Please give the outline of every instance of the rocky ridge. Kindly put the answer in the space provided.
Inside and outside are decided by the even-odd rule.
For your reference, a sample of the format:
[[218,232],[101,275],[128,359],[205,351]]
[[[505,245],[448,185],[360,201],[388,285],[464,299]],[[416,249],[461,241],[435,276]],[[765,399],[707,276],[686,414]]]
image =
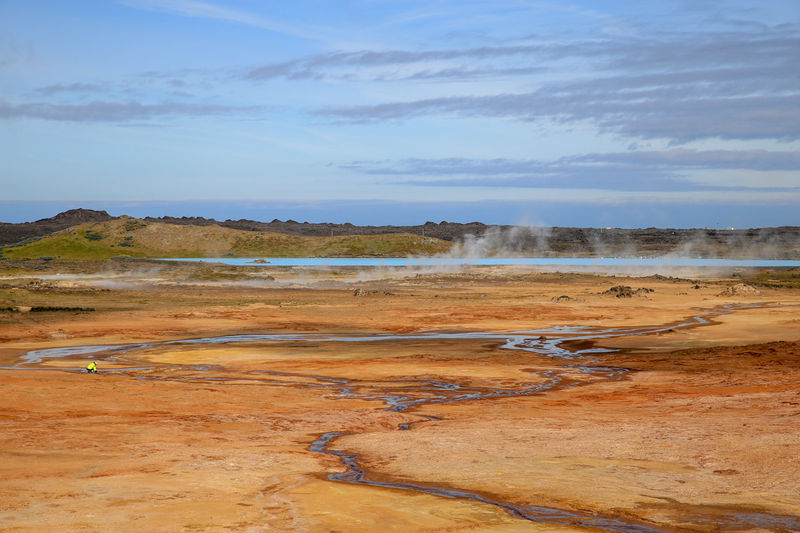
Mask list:
[[[722,257],[790,259],[800,259],[800,226],[743,229],[605,228],[537,227],[518,227],[507,225],[489,225],[478,222],[461,223],[442,221],[410,226],[358,226],[348,223],[343,224],[298,222],[293,220],[264,222],[245,219],[220,221],[201,217],[165,217],[156,218],[148,217],[142,221],[184,226],[218,226],[246,231],[267,232],[304,236],[329,237],[407,233],[449,241],[484,252],[498,250],[513,254],[555,256],[657,256],[671,253],[686,257]],[[124,217],[113,217],[105,211],[73,209],[49,218],[18,224],[0,222],[0,247],[15,245],[30,239],[35,239],[75,225],[87,222],[101,222]]]

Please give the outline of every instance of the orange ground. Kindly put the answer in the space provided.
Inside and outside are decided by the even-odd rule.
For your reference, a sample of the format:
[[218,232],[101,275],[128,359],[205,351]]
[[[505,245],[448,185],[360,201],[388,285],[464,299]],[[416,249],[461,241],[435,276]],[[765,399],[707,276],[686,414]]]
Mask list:
[[[2,294],[11,305],[93,306],[97,311],[0,314],[0,364],[12,368],[28,350],[56,347],[157,341],[246,333],[321,333],[506,332],[560,326],[626,327],[676,324],[699,311],[727,304],[772,304],[717,317],[710,325],[604,340],[599,345],[625,349],[620,354],[584,358],[583,365],[628,368],[621,381],[583,372],[571,362],[503,348],[498,340],[476,338],[426,339],[348,343],[309,340],[201,345],[168,344],[99,357],[100,375],[80,374],[88,356],[54,358],[0,371],[0,531],[589,531],[572,523],[555,524],[521,520],[499,506],[462,498],[446,498],[421,492],[330,481],[326,475],[344,471],[340,458],[308,450],[324,432],[342,432],[328,448],[355,453],[369,480],[453,489],[521,507],[538,506],[666,531],[793,531],[800,526],[800,455],[800,341],[800,290],[762,288],[760,294],[719,296],[729,282],[699,284],[687,280],[607,278],[584,275],[516,273],[501,269],[475,269],[470,272],[403,277],[351,272],[326,283],[327,272],[312,274],[290,286],[150,280],[99,291],[94,279],[30,290],[26,280],[12,279]],[[474,390],[521,390],[556,378],[563,380],[549,391],[532,395],[423,405],[403,412],[389,412],[381,398],[391,393],[425,399],[438,394],[422,387],[421,381],[443,381]],[[654,290],[624,300],[602,292],[619,283]],[[353,395],[325,377],[349,381]],[[417,422],[409,431],[398,431],[398,424]]]

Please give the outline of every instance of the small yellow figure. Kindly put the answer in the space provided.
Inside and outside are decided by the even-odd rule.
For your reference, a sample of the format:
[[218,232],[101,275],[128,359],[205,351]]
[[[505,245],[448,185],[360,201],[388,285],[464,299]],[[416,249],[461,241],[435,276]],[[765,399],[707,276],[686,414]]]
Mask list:
[[92,361],[87,365],[86,370],[89,373],[97,373],[97,365],[95,361]]

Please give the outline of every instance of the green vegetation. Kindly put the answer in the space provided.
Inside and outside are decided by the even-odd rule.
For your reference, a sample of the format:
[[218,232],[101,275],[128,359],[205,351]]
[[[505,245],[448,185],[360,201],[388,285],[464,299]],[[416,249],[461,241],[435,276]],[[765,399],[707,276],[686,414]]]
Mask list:
[[761,271],[751,274],[739,276],[742,281],[757,286],[779,288],[800,288],[800,269],[794,268],[789,269],[780,269]]
[[123,226],[124,230],[128,232],[143,228],[147,226],[147,223],[141,220],[133,218],[128,218],[125,222]]
[[103,260],[122,255],[133,257],[288,257],[403,257],[410,255],[429,255],[447,252],[451,246],[451,242],[410,234],[361,235],[317,237],[237,230],[218,226],[197,226],[144,223],[137,219],[126,218],[99,223],[90,223],[63,230],[37,240],[1,250],[4,256],[13,259],[35,258],[45,256],[60,259],[85,260]]
[[[15,259],[32,258],[43,256],[50,256],[63,259],[104,260],[121,254],[107,244],[99,241],[90,240],[74,235],[54,235],[17,247],[4,248],[4,252],[7,257]],[[135,254],[141,258],[145,254]]]

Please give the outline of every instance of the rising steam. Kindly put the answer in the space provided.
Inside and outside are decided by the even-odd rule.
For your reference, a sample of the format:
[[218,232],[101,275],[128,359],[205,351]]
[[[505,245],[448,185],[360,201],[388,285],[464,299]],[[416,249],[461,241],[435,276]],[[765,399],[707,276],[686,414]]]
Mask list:
[[548,243],[552,228],[547,227],[525,226],[514,226],[510,228],[491,227],[482,236],[466,235],[463,240],[454,245],[446,257],[472,259],[495,256],[513,256],[526,255],[534,257],[539,256],[543,257],[551,255]]

